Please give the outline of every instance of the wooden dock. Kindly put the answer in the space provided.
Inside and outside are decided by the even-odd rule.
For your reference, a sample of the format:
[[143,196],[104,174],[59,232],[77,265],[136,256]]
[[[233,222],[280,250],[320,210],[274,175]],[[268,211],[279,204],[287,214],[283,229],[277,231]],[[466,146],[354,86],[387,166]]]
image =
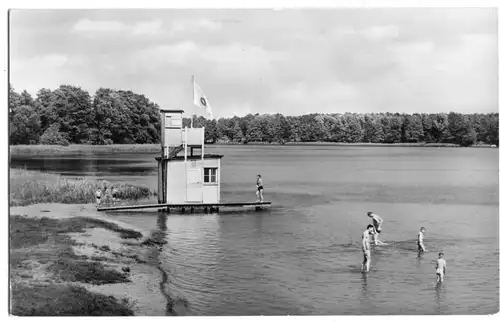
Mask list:
[[109,207],[100,207],[96,209],[99,211],[117,211],[124,210],[147,209],[151,209],[166,210],[167,213],[172,209],[181,209],[183,213],[188,209],[192,212],[194,212],[194,209],[204,209],[206,213],[211,212],[218,212],[220,208],[233,208],[242,207],[246,208],[250,207],[254,207],[256,211],[263,208],[267,208],[271,206],[270,200],[265,202],[250,202],[228,203],[194,204],[160,204],[138,205],[113,206]]

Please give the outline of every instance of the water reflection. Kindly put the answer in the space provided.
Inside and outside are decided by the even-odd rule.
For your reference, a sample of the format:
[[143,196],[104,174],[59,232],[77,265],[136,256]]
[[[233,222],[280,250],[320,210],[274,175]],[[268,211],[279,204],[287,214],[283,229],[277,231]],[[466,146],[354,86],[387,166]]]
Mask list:
[[445,299],[444,294],[445,296],[445,289],[442,282],[436,282],[435,289],[435,295],[436,309],[437,313],[442,313],[444,308],[443,305],[443,303]]
[[417,267],[420,267],[421,266],[422,254],[424,253],[418,252],[417,255],[416,259]]
[[363,299],[367,299],[368,287],[368,281],[367,277],[369,273],[365,272],[362,272],[361,274],[362,280],[361,287],[362,285],[361,292],[362,290],[361,297]]

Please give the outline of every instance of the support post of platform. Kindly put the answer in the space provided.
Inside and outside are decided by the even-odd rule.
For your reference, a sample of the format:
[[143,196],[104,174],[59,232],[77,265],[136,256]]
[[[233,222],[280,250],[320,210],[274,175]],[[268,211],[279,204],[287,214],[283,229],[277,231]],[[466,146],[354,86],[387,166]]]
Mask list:
[[204,158],[204,139],[205,127],[202,127],[202,140],[201,144],[202,142],[201,149],[201,160],[205,159]]
[[158,192],[157,190],[158,198],[158,202],[159,204],[162,203],[162,198],[161,200],[163,193],[163,187],[162,180],[163,182],[162,169],[162,160],[158,161]]
[[163,196],[162,194],[163,202],[161,203],[167,203],[167,179],[168,174],[167,167],[167,162],[166,160],[162,160],[163,174],[163,178],[162,182],[163,186]]

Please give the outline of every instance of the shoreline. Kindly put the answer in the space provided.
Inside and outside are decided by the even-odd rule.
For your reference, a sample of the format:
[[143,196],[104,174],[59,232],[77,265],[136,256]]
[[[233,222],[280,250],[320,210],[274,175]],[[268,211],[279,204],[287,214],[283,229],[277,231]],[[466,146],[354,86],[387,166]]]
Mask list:
[[[90,153],[160,153],[160,144],[126,144],[104,145],[94,145],[72,144],[68,146],[50,145],[9,145],[9,157],[28,155],[26,156],[36,155],[64,153]],[[238,142],[220,142],[212,144],[206,144],[206,146],[306,146],[359,147],[402,147],[411,148],[415,147],[422,148],[499,148],[495,146],[485,144],[462,147],[456,144],[444,143],[353,143],[331,142],[288,142],[284,144],[277,142],[270,143],[264,142],[236,143]]]
[[[48,241],[22,248],[10,247],[11,254],[10,277],[11,285],[20,286],[30,289],[57,287],[80,287],[97,296],[101,295],[111,301],[118,301],[131,309],[135,316],[160,316],[177,315],[172,302],[165,290],[165,273],[161,268],[158,256],[161,251],[161,240],[152,242],[151,232],[142,230],[114,219],[99,215],[93,205],[57,204],[33,204],[28,206],[10,207],[9,222],[18,221],[39,220],[37,232],[50,231],[50,227],[44,225],[42,217],[56,222],[57,230],[55,235],[48,234]],[[67,246],[78,261],[86,265],[101,267],[108,273],[112,273],[109,277],[126,275],[126,280],[106,280],[104,274],[100,283],[77,280],[62,280],[49,269],[53,264],[65,258],[60,251]],[[83,229],[72,232],[61,231],[60,223],[69,221],[85,222]],[[40,257],[40,249],[51,248],[52,257]],[[11,289],[10,313],[14,315],[13,289]],[[17,266],[12,261],[13,256],[20,256],[17,262],[22,263]],[[68,243],[61,242],[57,237],[69,239]],[[90,278],[97,278],[99,271],[94,275],[91,270]],[[40,300],[30,300],[38,305]],[[31,293],[27,292],[27,297],[32,297]]]

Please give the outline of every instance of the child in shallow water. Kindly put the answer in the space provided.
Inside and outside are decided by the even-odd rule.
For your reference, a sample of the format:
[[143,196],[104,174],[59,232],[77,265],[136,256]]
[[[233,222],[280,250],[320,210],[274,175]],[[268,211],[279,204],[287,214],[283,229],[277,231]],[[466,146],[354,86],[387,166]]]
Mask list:
[[446,273],[446,262],[444,258],[444,253],[440,252],[439,254],[439,258],[437,260],[436,264],[436,268],[437,282],[440,283],[444,282],[444,276]]

